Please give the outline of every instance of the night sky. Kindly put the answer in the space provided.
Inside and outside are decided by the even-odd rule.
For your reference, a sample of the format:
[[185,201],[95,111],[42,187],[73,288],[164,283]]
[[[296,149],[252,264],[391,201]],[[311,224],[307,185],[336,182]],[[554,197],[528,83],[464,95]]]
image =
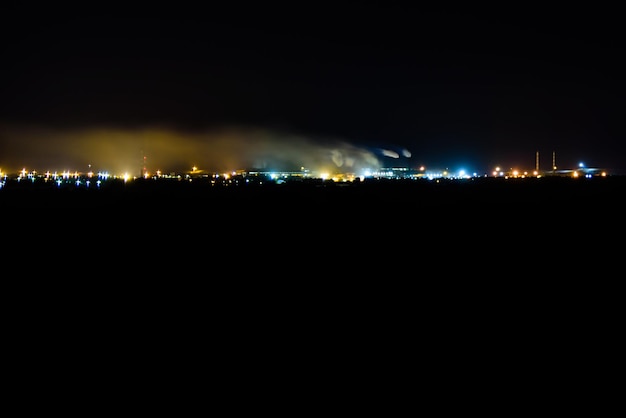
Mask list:
[[496,166],[533,169],[539,151],[542,169],[549,170],[553,151],[559,168],[572,168],[579,163],[621,171],[626,168],[624,30],[617,10],[601,9],[497,6],[465,8],[423,8],[403,3],[365,1],[334,3],[237,3],[216,7],[212,3],[171,9],[88,6],[84,9],[28,9],[2,6],[0,86],[0,170],[82,169],[88,165],[104,170],[134,169],[143,154],[152,170],[188,170],[193,165],[209,170],[233,169],[269,165],[296,166],[332,163],[341,170],[349,160],[364,166],[375,160],[381,166],[410,165],[489,172]]

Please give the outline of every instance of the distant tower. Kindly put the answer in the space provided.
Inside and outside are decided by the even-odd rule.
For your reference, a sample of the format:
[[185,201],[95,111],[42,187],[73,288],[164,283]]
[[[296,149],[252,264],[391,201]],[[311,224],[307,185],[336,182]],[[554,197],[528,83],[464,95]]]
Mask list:
[[556,163],[556,155],[554,151],[552,153],[552,169],[554,172],[557,168]]
[[536,154],[535,169],[538,173],[540,168],[539,161],[539,151],[536,152]]
[[144,179],[147,175],[147,168],[146,164],[147,158],[143,151],[142,149],[142,164],[140,176]]

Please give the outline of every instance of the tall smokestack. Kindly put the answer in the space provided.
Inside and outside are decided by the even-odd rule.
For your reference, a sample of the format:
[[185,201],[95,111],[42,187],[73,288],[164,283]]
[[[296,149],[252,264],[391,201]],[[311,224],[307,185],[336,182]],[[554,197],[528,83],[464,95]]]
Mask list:
[[539,150],[538,152],[537,150],[536,155],[535,169],[538,173],[539,171]]

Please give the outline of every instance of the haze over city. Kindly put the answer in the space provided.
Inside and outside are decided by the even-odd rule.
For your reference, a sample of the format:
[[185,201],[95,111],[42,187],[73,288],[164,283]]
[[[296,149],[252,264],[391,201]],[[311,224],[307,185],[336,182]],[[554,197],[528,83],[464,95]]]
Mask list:
[[56,130],[50,129],[0,129],[0,134],[12,138],[20,138],[11,149],[17,164],[2,166],[4,171],[17,172],[23,169],[64,169],[84,171],[88,168],[116,173],[128,173],[139,175],[144,165],[152,174],[157,171],[182,173],[191,171],[194,166],[198,171],[221,172],[245,169],[260,169],[290,171],[299,170],[305,167],[309,170],[336,172],[349,172],[381,168],[383,155],[390,155],[388,150],[371,150],[334,139],[321,140],[292,134],[248,129],[221,129],[198,133],[179,132],[162,128],[151,128],[118,130],[112,129]]

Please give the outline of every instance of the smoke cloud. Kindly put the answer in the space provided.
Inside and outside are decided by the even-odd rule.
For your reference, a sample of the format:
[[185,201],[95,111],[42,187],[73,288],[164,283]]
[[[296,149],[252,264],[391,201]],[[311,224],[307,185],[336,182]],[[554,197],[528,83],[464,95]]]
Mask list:
[[0,170],[7,172],[17,172],[24,168],[28,171],[105,171],[112,174],[127,173],[139,175],[145,163],[147,172],[178,173],[191,171],[193,167],[206,172],[224,172],[241,169],[277,170],[290,171],[305,168],[315,172],[342,173],[358,173],[362,170],[380,168],[380,162],[372,151],[341,140],[329,138],[315,138],[260,129],[223,128],[197,133],[191,133],[157,127],[134,129],[99,128],[72,130],[10,126],[0,126]]

